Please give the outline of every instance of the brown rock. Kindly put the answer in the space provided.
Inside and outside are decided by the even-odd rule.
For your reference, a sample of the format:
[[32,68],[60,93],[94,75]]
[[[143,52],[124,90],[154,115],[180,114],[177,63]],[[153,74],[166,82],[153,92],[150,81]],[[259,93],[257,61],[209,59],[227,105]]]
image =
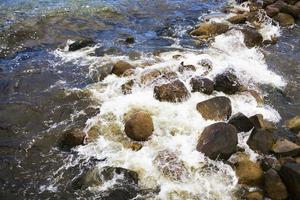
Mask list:
[[300,146],[292,142],[285,139],[278,139],[274,145],[273,145],[272,149],[275,154],[282,156],[296,156],[300,154]]
[[266,12],[269,17],[272,17],[276,15],[280,12],[280,9],[277,7],[273,5],[268,5],[270,6],[267,6],[265,10]]
[[113,73],[118,76],[124,75],[123,74],[124,72],[129,69],[132,69],[133,67],[132,65],[124,61],[118,61],[116,64],[115,62],[112,72]]
[[285,163],[281,168],[280,172],[279,173],[290,194],[292,198],[291,199],[299,200],[300,188],[300,164],[296,163]]
[[256,163],[246,159],[244,159],[236,164],[236,175],[238,176],[240,185],[241,184],[245,184],[251,186],[258,186],[262,184],[263,182],[263,171],[259,163]]
[[263,37],[262,36],[256,29],[250,28],[245,28],[241,30],[244,35],[244,42],[247,47],[251,48],[256,46],[260,46],[263,41]]
[[290,15],[296,18],[299,18],[300,12],[300,8],[298,6],[294,5],[288,5],[284,6],[281,10],[282,13],[285,13]]
[[261,153],[267,154],[268,153],[271,151],[274,141],[273,137],[273,133],[271,131],[267,130],[254,128],[247,142],[247,143],[252,150],[257,151]]
[[196,76],[191,79],[190,83],[192,87],[192,92],[201,92],[208,95],[212,94],[214,89],[214,82],[207,78],[203,78],[199,76]]
[[130,146],[130,148],[134,151],[138,151],[143,147],[142,144],[138,143],[132,143]]
[[173,81],[171,81],[168,83],[163,84],[155,86],[154,89],[154,96],[157,100],[161,101],[170,102],[182,102],[186,100],[190,97],[190,93],[189,92],[185,86],[180,80],[176,79]]
[[234,94],[238,92],[242,91],[242,85],[241,85],[239,80],[236,75],[229,71],[227,71],[223,73],[216,76],[214,82],[215,80],[215,90],[224,92],[226,94]]
[[218,96],[220,97],[215,97],[201,102],[197,104],[197,110],[201,113],[202,117],[206,119],[219,121],[220,120],[228,120],[231,115],[232,111],[231,102],[229,98],[222,96]]
[[236,152],[238,140],[237,137],[237,132],[234,126],[231,125],[223,122],[219,122],[211,125],[205,128],[201,134],[197,145],[197,151],[204,153],[206,156],[212,159],[218,159],[216,158],[224,159],[228,159],[232,154]]
[[161,72],[158,70],[150,70],[152,71],[145,72],[141,77],[141,83],[144,84],[152,83],[154,79],[155,79],[161,75]]
[[257,115],[252,116],[249,118],[250,120],[253,124],[255,128],[259,129],[263,129],[267,130],[272,131],[276,130],[276,126],[271,122],[267,121],[268,120],[263,119],[263,115],[259,114],[255,114]]
[[252,123],[249,118],[245,116],[245,115],[241,113],[236,113],[238,114],[233,115],[230,119],[228,123],[231,124],[236,127],[237,131],[240,132],[247,132],[249,131],[254,127]]
[[247,17],[244,15],[242,14],[238,14],[240,15],[236,15],[229,18],[226,20],[233,24],[242,24],[246,22]]
[[83,145],[84,144],[84,140],[86,136],[86,135],[82,130],[77,128],[73,128],[73,129],[68,130],[64,135],[62,142],[62,144],[67,146],[70,147],[74,147],[79,145]]
[[87,138],[86,139],[87,143],[93,142],[96,141],[100,134],[100,130],[99,130],[100,128],[96,126],[92,126],[94,127],[91,127],[87,134]]
[[262,161],[262,166],[264,171],[268,171],[270,169],[276,169],[274,170],[279,171],[281,167],[281,165],[279,161],[275,158],[271,157],[265,157]]
[[278,13],[277,15],[272,18],[277,21],[282,26],[290,26],[295,24],[295,20],[294,20],[293,16],[292,16],[288,14],[282,13]]
[[254,192],[250,192],[246,195],[245,199],[248,200],[264,200],[264,196],[262,192],[256,191]]
[[125,126],[125,132],[128,137],[136,141],[145,141],[153,134],[154,128],[153,122],[151,116],[147,113],[140,111],[142,112],[138,112],[132,115],[130,119],[126,121]]
[[273,200],[282,200],[287,199],[288,195],[286,186],[285,186],[277,172],[273,169],[269,169],[265,174],[264,188],[266,192],[267,195],[265,195]]
[[190,33],[193,36],[201,36],[210,37],[218,35],[224,33],[228,31],[229,27],[226,23],[204,23]]
[[285,122],[285,126],[292,131],[296,133],[300,132],[300,116],[296,116],[290,119]]
[[134,86],[135,82],[134,80],[130,80],[128,81],[121,86],[122,91],[124,95],[129,94],[133,93],[132,92],[132,87]]

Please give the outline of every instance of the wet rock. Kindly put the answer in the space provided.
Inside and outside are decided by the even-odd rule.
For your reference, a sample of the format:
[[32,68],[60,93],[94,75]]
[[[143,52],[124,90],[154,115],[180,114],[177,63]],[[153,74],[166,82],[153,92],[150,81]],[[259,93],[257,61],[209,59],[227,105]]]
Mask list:
[[142,55],[141,54],[141,53],[134,51],[130,51],[132,52],[129,52],[128,56],[130,60],[136,60],[140,59]]
[[130,94],[132,93],[132,89],[135,83],[135,82],[134,80],[130,80],[125,83],[121,85],[122,92],[125,96],[126,94]]
[[125,126],[125,132],[127,136],[133,140],[138,141],[145,141],[153,134],[154,128],[153,122],[151,117],[148,113],[140,111],[132,115],[129,120],[126,121]]
[[265,8],[269,5],[273,4],[276,0],[264,0],[263,3],[263,8]]
[[176,153],[169,150],[164,150],[157,153],[159,154],[155,157],[154,162],[157,166],[158,168],[164,176],[174,181],[179,181],[183,179],[188,175],[187,170],[185,165],[183,161],[179,159]]
[[285,139],[278,139],[274,145],[273,144],[272,151],[276,154],[282,156],[295,156],[300,155],[300,146],[299,146],[296,144]]
[[220,97],[215,97],[201,102],[197,104],[197,109],[201,114],[203,118],[211,120],[217,120],[215,121],[222,120],[228,120],[231,115],[232,111],[231,102],[229,98],[222,96],[218,96]]
[[88,143],[96,141],[100,135],[100,127],[96,126],[92,126],[94,127],[91,127],[87,133],[86,142]]
[[216,76],[214,82],[215,80],[215,90],[224,92],[226,94],[234,94],[238,92],[242,91],[242,85],[241,85],[239,80],[236,75],[229,71],[222,73]]
[[134,151],[138,151],[143,147],[142,144],[138,143],[132,143],[130,146],[130,148]]
[[242,14],[238,14],[238,15],[233,16],[227,19],[227,21],[228,21],[233,24],[242,24],[246,22],[247,18],[246,16]]
[[295,20],[294,20],[293,16],[292,16],[288,14],[282,13],[278,13],[277,15],[272,18],[277,21],[282,26],[291,26],[295,24]]
[[73,43],[69,45],[69,51],[75,51],[86,47],[91,46],[95,43],[94,42],[92,39],[81,39],[83,40],[78,40]]
[[184,65],[184,63],[182,62],[178,69],[179,72],[182,73],[186,71],[196,71],[196,67],[193,65]]
[[209,37],[215,36],[226,32],[228,31],[229,27],[226,23],[202,23],[202,24],[190,33],[193,36],[203,36],[208,38]]
[[114,64],[112,72],[113,73],[118,76],[124,75],[122,74],[127,70],[135,68],[130,64],[124,61],[118,61],[118,62]]
[[286,186],[285,186],[277,172],[273,169],[270,169],[265,173],[264,188],[266,192],[266,196],[272,199],[273,200],[282,200],[287,199],[288,195]]
[[245,199],[248,200],[264,200],[264,197],[263,192],[257,191],[253,192],[250,192],[246,195]]
[[[121,178],[117,178],[117,182],[120,181],[120,182],[124,182],[125,181],[126,183],[137,184],[139,179],[138,176],[139,175],[135,172],[124,168],[116,167],[104,167],[101,172],[102,175],[104,180],[106,181],[111,180],[117,176]],[[121,175],[123,176],[120,176]],[[118,180],[119,179],[121,180]]]
[[263,37],[262,36],[256,29],[250,28],[244,28],[240,31],[244,34],[244,42],[247,47],[250,48],[257,46],[260,46],[263,41]]
[[126,77],[131,76],[135,74],[135,70],[133,69],[129,69],[125,71],[122,75],[124,77]]
[[185,86],[180,80],[177,79],[164,84],[158,85],[154,87],[154,96],[157,100],[161,101],[170,102],[176,103],[174,102],[181,102],[185,101],[190,97],[190,93],[189,92]]
[[163,75],[157,79],[159,81],[157,82],[162,81],[173,81],[177,79],[178,79],[178,77],[177,73],[173,71],[170,71],[168,72],[163,73]]
[[203,59],[200,61],[200,65],[208,69],[209,70],[211,70],[213,68],[213,64],[211,60],[207,59]]
[[234,126],[231,125],[223,122],[219,122],[206,127],[201,134],[197,145],[197,151],[204,153],[206,156],[212,159],[228,159],[232,154],[236,152],[237,144],[238,143],[237,132]]
[[114,64],[109,63],[104,65],[103,65],[94,69],[90,72],[90,76],[94,82],[98,82],[101,81],[110,74],[112,73],[113,65]]
[[249,118],[252,123],[253,124],[255,128],[260,129],[262,129],[272,131],[276,130],[276,126],[272,122],[268,121],[263,118],[263,115],[259,114],[255,114],[257,115],[252,116]]
[[231,124],[236,127],[237,131],[240,132],[247,132],[249,131],[254,127],[252,123],[249,118],[245,116],[245,115],[241,113],[236,113],[238,114],[233,115],[230,119],[228,123]]
[[296,116],[290,119],[285,122],[285,126],[292,131],[296,133],[300,132],[300,116]]
[[276,15],[280,12],[280,8],[277,7],[273,5],[268,5],[270,6],[267,6],[265,10],[268,16],[271,17],[275,16]]
[[282,14],[283,13],[285,13],[291,15],[292,17],[299,18],[300,14],[300,7],[296,5],[287,5],[285,6],[281,9]]
[[84,140],[86,136],[85,131],[84,133],[81,129],[75,128],[74,128],[65,132],[64,137],[63,135],[62,143],[64,146],[73,147],[84,144]]
[[263,129],[254,128],[252,131],[248,140],[247,143],[252,150],[257,151],[261,153],[267,154],[268,153],[271,151],[274,141],[273,137],[273,133],[271,131]]
[[158,70],[150,70],[152,71],[148,71],[142,74],[141,79],[141,83],[144,84],[152,83],[154,79],[155,79],[161,75],[161,72]]
[[258,105],[263,105],[264,103],[264,96],[260,93],[255,90],[248,90],[247,93],[248,93],[254,98],[255,98],[256,101]]
[[133,36],[129,36],[125,39],[125,43],[129,44],[133,44],[135,42],[135,38]]
[[77,178],[72,182],[72,187],[77,190],[78,189],[84,189],[89,187],[93,187],[101,185],[103,182],[101,175],[98,169],[90,169]]
[[296,160],[292,157],[280,157],[279,160],[278,160],[281,165],[284,165],[286,163],[296,163]]
[[214,82],[211,80],[207,78],[203,78],[199,76],[195,76],[197,77],[193,77],[190,82],[192,88],[192,92],[201,92],[208,95],[212,94],[214,89]]
[[262,161],[262,167],[264,171],[268,171],[270,169],[276,169],[274,170],[279,171],[281,167],[281,164],[280,163],[276,158],[272,157],[265,157]]
[[263,171],[259,163],[256,163],[250,160],[246,159],[242,160],[235,165],[236,169],[236,174],[239,179],[239,183],[241,184],[245,184],[251,186],[258,186],[262,184],[263,182]]
[[299,199],[300,189],[300,164],[296,163],[285,163],[281,168],[279,173],[283,181],[287,188],[292,199]]

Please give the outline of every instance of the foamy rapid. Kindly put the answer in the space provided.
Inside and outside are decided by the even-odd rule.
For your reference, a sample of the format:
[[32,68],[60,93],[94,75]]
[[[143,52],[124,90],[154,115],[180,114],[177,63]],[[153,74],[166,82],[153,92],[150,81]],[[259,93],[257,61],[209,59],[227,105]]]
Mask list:
[[[94,98],[101,107],[101,113],[87,121],[85,131],[88,132],[90,128],[97,126],[103,133],[96,141],[76,148],[81,158],[95,157],[100,159],[107,158],[104,162],[100,162],[97,167],[100,169],[105,166],[123,167],[139,173],[139,185],[143,188],[148,189],[160,187],[160,192],[156,195],[147,198],[152,199],[235,199],[234,193],[239,187],[234,170],[228,165],[220,161],[214,161],[207,158],[201,153],[196,150],[196,143],[203,129],[216,121],[205,120],[196,109],[197,103],[215,96],[225,95],[232,100],[233,114],[241,112],[248,116],[260,113],[269,120],[277,123],[280,119],[280,114],[269,105],[259,105],[254,98],[247,93],[243,93],[235,95],[226,95],[221,92],[214,91],[213,95],[207,95],[200,93],[191,93],[191,98],[182,103],[174,103],[160,102],[153,97],[153,85],[134,85],[132,94],[124,95],[121,90],[121,85],[132,79],[140,80],[142,74],[152,69],[163,71],[177,71],[181,61],[185,64],[190,64],[196,66],[196,72],[177,73],[179,78],[185,83],[186,87],[190,90],[189,82],[192,75],[203,75],[211,79],[228,69],[233,69],[242,82],[251,88],[255,88],[260,84],[267,84],[277,87],[284,87],[286,83],[281,77],[269,69],[259,48],[247,48],[243,42],[243,35],[237,30],[232,30],[224,34],[217,36],[212,44],[206,50],[185,49],[163,53],[158,57],[145,53],[139,60],[133,61],[126,56],[112,56],[94,57],[89,55],[95,48],[88,48],[74,52],[68,52],[57,50],[54,53],[61,58],[63,62],[74,62],[80,65],[89,65],[91,72],[104,64],[124,60],[139,68],[135,69],[135,74],[128,77],[118,77],[113,74],[106,77],[103,81],[92,84],[86,88],[92,92]],[[154,122],[154,133],[148,141],[142,142],[143,148],[138,151],[133,151],[127,145],[133,142],[124,135],[124,122],[125,114],[134,110],[144,110],[151,114]],[[176,180],[161,172],[155,158],[163,151],[174,153],[182,164],[182,179]],[[258,156],[246,145],[246,140],[250,133],[241,133],[239,137],[239,146],[244,148],[254,161]],[[279,35],[279,28],[270,24],[265,24],[261,30],[266,40],[274,34]],[[90,189],[96,193],[113,186],[114,180],[101,186]],[[213,67],[211,71],[206,71],[200,63],[204,60],[209,60]]]

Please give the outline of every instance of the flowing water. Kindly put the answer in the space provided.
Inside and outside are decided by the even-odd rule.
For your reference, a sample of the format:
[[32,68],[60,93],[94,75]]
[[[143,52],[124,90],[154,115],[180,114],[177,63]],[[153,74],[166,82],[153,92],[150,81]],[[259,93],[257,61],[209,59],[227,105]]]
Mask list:
[[[205,76],[212,79],[227,69],[233,69],[243,83],[251,88],[260,89],[264,94],[266,101],[264,105],[259,105],[249,93],[228,96],[232,101],[233,113],[241,112],[248,116],[260,113],[268,120],[278,123],[278,128],[288,118],[300,113],[299,101],[300,75],[299,45],[300,31],[298,24],[292,29],[282,29],[266,20],[261,32],[266,40],[274,34],[281,37],[277,45],[248,49],[243,42],[243,36],[239,31],[233,30],[216,37],[214,42],[209,45],[196,42],[186,33],[203,18],[215,17],[211,20],[223,21],[225,16],[219,12],[227,2],[222,1],[196,0],[176,1],[158,0],[140,1],[136,0],[50,1],[20,1],[0,1],[0,174],[0,199],[105,199],[114,188],[114,180],[109,181],[98,187],[91,187],[85,190],[73,190],[72,181],[91,165],[100,170],[106,166],[121,167],[138,172],[140,194],[134,199],[238,199],[240,187],[233,169],[223,162],[210,160],[196,150],[197,139],[204,127],[215,122],[204,120],[195,108],[197,103],[215,96],[225,95],[219,91],[210,96],[194,92],[188,101],[176,104],[156,101],[153,96],[153,84],[134,85],[132,94],[124,95],[121,90],[121,85],[132,79],[139,80],[144,73],[152,69],[164,71],[176,71],[182,62],[196,66],[196,72],[177,73],[190,91],[189,81],[192,75],[202,75],[206,70],[199,64],[205,60],[210,60],[214,68]],[[142,150],[134,151],[129,148],[131,141],[123,134],[125,114],[136,110],[143,110],[149,112],[153,118],[155,131],[150,141],[144,142]],[[96,141],[68,150],[61,148],[59,144],[63,131],[74,127],[82,128],[87,132],[96,127],[101,133]],[[114,62],[124,60],[139,68],[130,77],[118,77],[112,74],[100,81],[94,76],[105,64]],[[174,155],[180,168],[180,178],[160,169],[160,163],[156,161],[159,154],[165,159]],[[97,42],[96,46],[73,52],[65,51],[66,44],[81,37],[88,37]],[[250,133],[244,133],[239,136],[239,145],[255,160],[259,156],[249,149],[245,142]],[[286,137],[293,137],[283,127],[276,134]],[[127,45],[124,41],[128,35],[135,37],[135,43]],[[152,52],[161,52],[158,57]]]

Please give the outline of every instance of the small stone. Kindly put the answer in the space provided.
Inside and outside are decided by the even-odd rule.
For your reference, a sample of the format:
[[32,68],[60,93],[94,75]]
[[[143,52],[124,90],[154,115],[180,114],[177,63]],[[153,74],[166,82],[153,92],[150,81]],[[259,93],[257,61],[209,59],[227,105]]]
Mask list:
[[86,136],[85,131],[84,133],[81,129],[75,128],[68,130],[64,135],[62,142],[62,144],[67,146],[70,147],[74,147],[79,145],[83,145],[84,144],[84,140]]
[[142,144],[138,143],[132,143],[130,146],[133,151],[138,151],[143,147]]
[[197,109],[201,114],[204,119],[215,120],[215,121],[224,120],[228,120],[231,115],[232,111],[231,103],[230,99],[224,96],[218,96],[220,97],[215,97],[201,102],[197,104]]
[[203,78],[199,76],[196,76],[191,79],[190,83],[192,87],[192,92],[201,92],[208,95],[212,94],[214,89],[214,82],[207,78]]
[[123,74],[124,72],[129,69],[132,69],[133,67],[132,65],[124,61],[118,61],[116,64],[115,62],[112,72],[113,73],[118,76],[124,75]]
[[69,45],[69,51],[75,51],[86,47],[91,46],[95,43],[94,42],[92,39],[83,39],[81,40],[75,41],[75,42]]
[[135,83],[135,82],[134,80],[130,80],[128,81],[121,86],[122,92],[124,95],[130,94],[132,93],[132,89]]
[[133,44],[135,42],[135,38],[133,36],[129,36],[125,39],[125,43],[129,44]]
[[187,71],[196,71],[196,67],[193,65],[185,65],[182,63],[178,69],[179,72],[182,73],[186,72]]

